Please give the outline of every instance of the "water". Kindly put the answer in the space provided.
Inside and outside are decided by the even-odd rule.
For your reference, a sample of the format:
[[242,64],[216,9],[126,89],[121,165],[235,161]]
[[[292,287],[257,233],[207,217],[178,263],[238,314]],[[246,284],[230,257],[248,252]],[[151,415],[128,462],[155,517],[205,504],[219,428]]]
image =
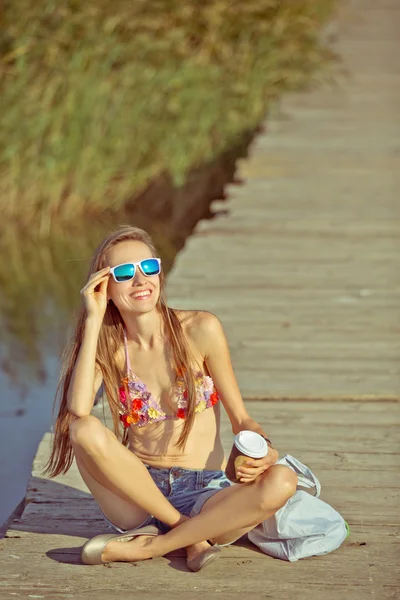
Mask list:
[[4,372],[0,372],[0,490],[0,525],[3,525],[19,502],[24,498],[27,486],[31,473],[32,463],[40,441],[46,431],[50,431],[51,423],[51,414],[55,391],[57,386],[60,366],[58,359],[53,356],[48,356],[45,360],[45,366],[47,375],[46,382],[40,383],[32,378],[32,384],[27,391],[19,387],[6,376]]

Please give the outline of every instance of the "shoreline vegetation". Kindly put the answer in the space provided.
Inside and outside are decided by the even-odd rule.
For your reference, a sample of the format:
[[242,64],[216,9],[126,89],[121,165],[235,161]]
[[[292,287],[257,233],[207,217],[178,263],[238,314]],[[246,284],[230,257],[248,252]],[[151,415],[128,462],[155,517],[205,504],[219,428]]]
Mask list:
[[149,228],[169,265],[177,252],[172,220],[161,213],[150,219],[146,191],[162,174],[167,174],[175,191],[183,188],[191,171],[212,164],[231,148],[239,145],[245,133],[256,129],[282,94],[331,81],[339,59],[320,35],[338,7],[338,0],[196,0],[185,4],[178,0],[116,0],[111,4],[105,0],[69,1],[59,4],[44,0],[7,0],[3,3],[0,42],[0,99],[2,126],[0,130],[0,211],[0,249],[7,258],[0,268],[0,321],[3,333],[0,355],[1,367],[12,377],[11,364],[15,359],[33,365],[37,375],[43,367],[43,344],[51,347],[51,328],[58,322],[60,338],[71,312],[77,307],[80,286],[85,276],[91,252],[105,232],[119,222],[131,222]]

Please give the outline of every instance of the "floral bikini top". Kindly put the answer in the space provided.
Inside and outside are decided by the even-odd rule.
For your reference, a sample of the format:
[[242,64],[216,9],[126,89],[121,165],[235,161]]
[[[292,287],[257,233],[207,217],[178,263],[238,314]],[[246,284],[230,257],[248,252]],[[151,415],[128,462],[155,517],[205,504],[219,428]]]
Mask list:
[[[185,387],[184,378],[178,373],[174,396],[177,406],[176,415],[167,415],[161,408],[144,383],[133,373],[128,353],[126,332],[124,330],[124,338],[126,369],[126,376],[121,379],[121,385],[119,389],[120,407],[120,419],[124,427],[128,428],[132,425],[140,427],[163,420],[179,418],[184,419],[186,415],[186,405],[187,391]],[[200,371],[194,372],[196,401],[195,412],[200,412],[215,405],[220,398],[217,390],[211,377],[205,375]]]

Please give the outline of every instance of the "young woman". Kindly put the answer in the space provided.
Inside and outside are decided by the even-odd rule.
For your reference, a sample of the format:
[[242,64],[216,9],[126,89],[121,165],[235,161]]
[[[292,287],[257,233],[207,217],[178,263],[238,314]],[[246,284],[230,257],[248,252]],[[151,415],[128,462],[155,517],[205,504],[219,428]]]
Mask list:
[[[164,275],[157,252],[149,235],[137,227],[121,226],[100,244],[91,262],[87,283],[81,291],[83,303],[72,344],[66,356],[57,395],[61,391],[52,451],[44,472],[53,477],[69,470],[74,456],[81,475],[94,497],[105,519],[119,533],[97,535],[83,546],[81,557],[86,565],[115,561],[136,561],[164,555],[178,548],[187,548],[187,566],[195,572],[219,556],[220,547],[231,544],[262,521],[272,516],[296,492],[297,476],[289,467],[275,464],[279,454],[270,444],[268,455],[262,459],[249,459],[247,465],[241,467],[241,483],[233,484],[225,476],[226,461],[220,437],[220,407],[221,401],[230,419],[233,435],[246,428],[267,437],[260,425],[250,417],[243,402],[231,364],[227,341],[220,320],[211,312],[196,310],[177,310],[167,306],[164,289]],[[113,432],[91,413],[96,393],[102,383],[113,418]]]

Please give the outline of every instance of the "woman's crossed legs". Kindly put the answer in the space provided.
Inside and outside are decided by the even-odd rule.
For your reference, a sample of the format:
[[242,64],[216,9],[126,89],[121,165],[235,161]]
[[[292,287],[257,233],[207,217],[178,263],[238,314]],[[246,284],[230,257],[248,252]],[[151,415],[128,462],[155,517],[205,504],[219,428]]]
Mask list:
[[[205,550],[210,545],[204,540],[211,539],[220,544],[227,544],[239,538],[263,520],[273,515],[296,492],[297,476],[291,469],[283,465],[273,465],[253,482],[229,487],[219,491],[205,502],[199,514],[191,518],[182,515],[174,508],[157,487],[141,460],[119,442],[113,432],[103,425],[96,417],[89,415],[75,420],[71,425],[70,432],[77,462],[81,474],[104,514],[114,523],[125,529],[133,528],[140,524],[149,513],[169,525],[172,529],[168,533],[154,537],[140,536],[128,542],[109,542],[102,554],[103,561],[135,561],[164,555],[176,549],[186,547],[189,559]],[[129,471],[130,477],[125,476]]]

